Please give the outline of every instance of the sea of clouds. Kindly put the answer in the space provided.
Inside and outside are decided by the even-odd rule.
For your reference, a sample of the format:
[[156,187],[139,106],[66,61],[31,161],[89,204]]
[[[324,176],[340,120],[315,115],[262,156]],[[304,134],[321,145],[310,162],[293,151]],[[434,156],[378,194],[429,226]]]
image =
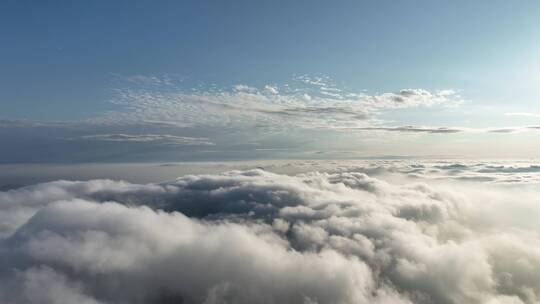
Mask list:
[[400,162],[328,163],[323,161],[292,164],[288,174],[281,172],[290,164],[212,174],[186,175],[169,182],[138,184],[115,180],[55,181],[0,192],[0,303],[260,303],[540,303],[540,186],[537,182],[540,166],[528,163],[502,164],[483,162]]

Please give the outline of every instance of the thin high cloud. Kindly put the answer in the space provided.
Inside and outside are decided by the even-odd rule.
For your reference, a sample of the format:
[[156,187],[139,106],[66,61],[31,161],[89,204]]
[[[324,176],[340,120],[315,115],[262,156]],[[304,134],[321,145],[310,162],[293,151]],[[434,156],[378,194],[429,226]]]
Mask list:
[[[536,303],[540,297],[540,275],[531,269],[540,268],[540,242],[536,234],[540,210],[537,203],[538,191],[530,188],[512,188],[474,183],[457,185],[446,180],[433,185],[427,180],[392,183],[368,176],[358,167],[341,167],[340,173],[308,172],[293,176],[276,174],[260,170],[234,171],[222,174],[188,175],[168,183],[142,185],[108,180],[96,180],[83,182],[57,181],[0,193],[0,301],[7,303],[224,303],[449,303]],[[441,169],[468,171],[468,164],[437,164]]]
[[522,112],[511,112],[509,113],[505,113],[505,115],[510,116],[516,116],[533,117],[540,117],[540,113]]
[[342,130],[351,131],[380,131],[389,132],[412,133],[446,134],[463,133],[496,133],[503,134],[536,131],[540,130],[540,126],[523,126],[500,128],[478,128],[456,127],[443,127],[421,126],[400,126],[394,127],[375,126],[371,127],[345,128]]
[[87,140],[103,141],[124,142],[130,142],[149,143],[147,142],[158,143],[180,145],[187,145],[202,146],[215,145],[206,138],[199,138],[178,136],[167,134],[96,134],[94,135],[86,135],[81,137],[82,139]]
[[437,127],[425,127],[403,126],[400,127],[372,127],[356,128],[353,130],[366,131],[385,131],[392,132],[415,133],[422,133],[441,134],[445,134],[458,133],[468,131],[464,128],[459,128]]
[[[381,118],[386,111],[405,109],[441,107],[440,109],[458,107],[465,101],[455,90],[430,91],[422,89],[408,89],[371,95],[364,92],[356,92],[340,88],[327,76],[314,77],[306,75],[298,76],[293,79],[306,86],[283,85],[265,85],[261,88],[240,84],[228,89],[213,89],[181,90],[177,88],[178,83],[169,76],[142,75],[118,76],[131,86],[117,89],[115,97],[110,101],[121,108],[81,122],[41,122],[25,120],[0,120],[0,127],[39,127],[43,126],[56,127],[79,125],[125,126],[146,125],[156,127],[185,129],[194,128],[227,128],[236,129],[252,126],[261,130],[265,129],[270,132],[292,128],[307,129],[377,131],[412,133],[444,134],[465,132],[486,133],[512,133],[537,130],[539,126],[518,126],[499,128],[476,128],[453,126],[425,126],[417,125],[395,126]],[[510,116],[536,116],[536,113],[505,113]],[[146,143],[157,142],[153,140],[138,140]],[[166,137],[168,134],[156,135]]]
[[[173,89],[170,78],[166,79],[168,84],[167,89],[162,90],[161,85],[149,90],[123,89],[117,91],[117,96],[112,102],[123,107],[122,111],[114,112],[90,121],[107,124],[147,124],[156,126],[186,128],[207,127],[224,127],[239,128],[251,125],[272,131],[290,128],[336,130],[381,131],[411,133],[447,134],[468,132],[473,133],[513,133],[538,130],[539,126],[518,126],[499,128],[478,128],[454,126],[422,126],[418,125],[388,126],[388,122],[381,118],[385,112],[407,109],[440,107],[443,112],[445,108],[459,108],[464,102],[463,97],[453,89],[430,91],[422,89],[404,89],[394,92],[375,94],[347,90],[340,88],[327,76],[317,76],[301,75],[293,79],[307,86],[286,85],[281,87],[277,85],[265,85],[259,88],[243,84],[235,85],[232,89],[183,91]],[[506,113],[506,115],[524,115],[533,116],[533,113]]]
[[[270,84],[257,87],[238,85],[223,89],[207,86],[192,90],[180,89],[180,85],[173,78],[136,75],[125,79],[111,99],[113,110],[82,121],[51,122],[24,120],[0,120],[0,128],[6,149],[0,151],[0,161],[6,162],[93,161],[122,159],[153,161],[170,161],[204,159],[223,160],[248,155],[257,158],[273,158],[296,157],[307,151],[356,151],[362,156],[387,154],[402,155],[404,151],[396,151],[398,146],[410,147],[410,153],[447,154],[448,148],[434,147],[428,152],[411,139],[424,134],[431,141],[437,135],[459,140],[459,133],[491,133],[500,135],[538,131],[539,126],[521,126],[482,128],[466,127],[429,120],[430,124],[423,124],[431,113],[447,111],[456,115],[466,110],[460,108],[465,100],[454,90],[429,91],[422,89],[404,89],[393,92],[369,94],[365,91],[352,91],[334,84],[330,79],[298,77],[293,84],[282,85]],[[380,132],[401,133],[402,137],[395,136],[393,142],[400,142],[389,149]],[[256,151],[249,143],[263,143]],[[401,124],[400,117],[407,117],[407,124]],[[69,151],[67,159],[61,151]],[[478,149],[471,146],[467,153]],[[280,152],[287,148],[297,151]],[[215,146],[209,151],[205,146]],[[528,148],[519,150],[532,151]]]
[[536,131],[540,130],[540,126],[522,126],[518,127],[498,128],[486,129],[487,132],[492,133],[514,133],[530,131]]
[[107,124],[136,124],[156,122],[161,125],[191,127],[203,126],[218,127],[234,127],[250,125],[267,125],[270,129],[283,128],[328,129],[351,127],[365,127],[380,123],[379,113],[383,111],[409,108],[441,106],[446,107],[459,106],[463,101],[460,95],[451,90],[429,91],[421,89],[404,89],[400,91],[370,95],[363,92],[351,92],[342,90],[318,78],[311,79],[304,76],[297,79],[309,86],[301,87],[267,85],[257,88],[242,84],[234,86],[231,90],[204,90],[188,91],[165,89],[121,89],[112,103],[122,106],[122,110],[116,111],[90,121]]

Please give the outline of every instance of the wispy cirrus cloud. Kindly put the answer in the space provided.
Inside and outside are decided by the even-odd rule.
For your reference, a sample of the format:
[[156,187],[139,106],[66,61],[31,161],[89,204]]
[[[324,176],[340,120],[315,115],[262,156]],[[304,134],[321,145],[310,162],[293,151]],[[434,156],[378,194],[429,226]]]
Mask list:
[[540,117],[540,113],[522,112],[508,112],[510,113],[505,113],[505,115],[510,116],[516,116],[533,117]]
[[461,133],[498,133],[502,134],[507,133],[516,133],[540,130],[540,126],[521,126],[497,128],[481,128],[459,127],[444,127],[422,126],[391,126],[387,127],[383,126],[375,126],[371,127],[347,128],[343,130],[358,131],[384,131],[391,132],[414,133],[446,134]]
[[425,127],[417,126],[419,127],[411,126],[401,126],[397,127],[370,127],[356,128],[352,130],[367,131],[384,131],[393,132],[416,133],[422,133],[443,134],[458,133],[467,131],[467,129],[463,128],[436,127]]
[[214,143],[210,142],[208,138],[201,138],[178,136],[167,134],[97,134],[93,135],[86,135],[81,137],[82,139],[89,140],[105,141],[122,142],[157,143],[180,145],[214,145]]

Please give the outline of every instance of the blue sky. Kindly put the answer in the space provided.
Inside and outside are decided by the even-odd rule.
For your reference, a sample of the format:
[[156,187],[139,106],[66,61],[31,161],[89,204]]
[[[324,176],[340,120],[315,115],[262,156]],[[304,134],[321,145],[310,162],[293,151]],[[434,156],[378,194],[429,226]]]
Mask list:
[[[383,145],[376,149],[345,145],[351,135],[361,141],[377,135],[365,133],[407,133],[409,146],[438,142],[442,138],[424,130],[431,128],[461,128],[457,135],[444,134],[444,141],[491,140],[493,131],[529,147],[535,135],[528,132],[496,132],[500,129],[512,127],[519,131],[528,126],[540,125],[540,16],[540,4],[536,1],[341,1],[88,1],[5,1],[0,2],[0,118],[11,123],[4,123],[3,140],[14,152],[8,159],[36,141],[28,130],[32,122],[49,123],[47,134],[34,135],[41,141],[58,140],[73,144],[75,138],[91,139],[92,143],[84,143],[95,148],[97,139],[117,144],[106,151],[118,150],[119,141],[142,144],[170,141],[172,137],[150,137],[146,135],[170,135],[178,137],[205,138],[219,150],[223,147],[212,140],[223,128],[205,118],[186,126],[185,104],[171,108],[170,103],[185,103],[186,99],[212,94],[218,103],[222,102],[216,94],[242,92],[233,88],[239,84],[255,88],[250,94],[266,94],[265,85],[276,89],[281,97],[256,101],[249,113],[228,115],[230,134],[242,133],[242,140],[236,139],[235,146],[244,146],[246,142],[261,142],[261,137],[268,141],[262,149],[290,149],[316,151],[333,146],[366,154],[418,154],[417,149],[401,150]],[[304,94],[318,96],[313,91],[324,87],[339,90],[341,97],[330,100],[331,107],[344,107],[338,100],[349,99],[357,111],[370,116],[370,123],[350,123],[356,127],[379,129],[345,134],[341,129],[337,135],[334,129],[344,127],[328,121],[343,120],[343,116],[327,119],[337,111],[328,111],[328,100],[318,101],[293,99]],[[179,112],[171,118],[178,128],[152,126],[117,123],[113,129],[110,123],[111,111],[118,116],[133,116],[133,105],[126,105],[126,91],[138,104],[138,111],[150,111],[140,106],[143,98],[159,99],[162,112]],[[434,102],[429,98],[410,106],[388,106],[365,109],[357,107],[359,93],[370,97],[399,92],[404,89],[424,90],[435,96],[442,91],[453,91],[452,97]],[[283,98],[294,104],[294,111],[301,107],[304,114],[290,118],[300,122],[278,132],[275,127],[244,133],[246,119],[256,125],[276,123],[276,118],[268,119],[267,103],[278,103],[279,112],[284,109]],[[245,107],[245,95],[237,94],[224,103]],[[405,126],[422,127],[424,131],[395,132],[384,128]],[[298,145],[306,132],[324,144]],[[108,114],[108,124],[77,125],[77,121],[102,121]],[[152,112],[141,119],[147,121],[162,120],[162,116]],[[445,155],[447,149],[442,149],[435,147],[429,153]],[[70,122],[69,127],[51,126],[50,122]],[[203,109],[191,115],[201,115],[212,111],[197,103]],[[139,138],[92,136],[125,134]],[[317,112],[319,122],[313,123],[314,107]],[[324,85],[314,84],[318,78],[324,79]],[[457,154],[468,155],[467,149],[461,149]],[[173,139],[176,147],[183,140]],[[198,96],[186,96],[195,90]],[[402,138],[393,141],[398,147]],[[352,99],[344,93],[358,95]],[[308,120],[305,106],[311,112]],[[115,102],[122,98],[122,106]]]

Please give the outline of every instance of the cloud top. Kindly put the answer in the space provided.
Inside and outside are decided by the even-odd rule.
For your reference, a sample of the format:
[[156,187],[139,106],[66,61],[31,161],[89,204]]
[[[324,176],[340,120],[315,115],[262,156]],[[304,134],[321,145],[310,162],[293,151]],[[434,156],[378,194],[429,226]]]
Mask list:
[[[540,294],[540,276],[533,269],[540,268],[540,241],[536,233],[540,209],[536,201],[538,190],[481,184],[414,182],[394,183],[369,176],[357,166],[336,172],[308,172],[295,175],[281,175],[260,170],[232,171],[222,174],[188,175],[166,183],[141,185],[109,180],[96,180],[84,182],[60,181],[36,185],[0,193],[1,223],[0,299],[4,303],[176,303],[367,303],[536,303]],[[442,170],[468,170],[448,163]]]

